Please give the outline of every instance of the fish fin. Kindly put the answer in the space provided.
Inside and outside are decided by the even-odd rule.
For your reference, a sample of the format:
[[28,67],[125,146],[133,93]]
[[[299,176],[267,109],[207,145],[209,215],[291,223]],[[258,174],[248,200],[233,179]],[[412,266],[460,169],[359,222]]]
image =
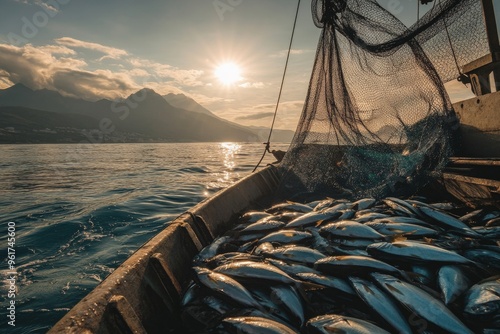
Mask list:
[[320,220],[316,222],[314,226],[317,227],[321,226],[322,224],[325,220]]
[[324,328],[325,329],[329,332],[327,333],[336,334],[346,334],[347,332],[345,330],[333,327],[336,325],[325,325]]
[[394,242],[399,242],[406,241],[407,239],[405,235],[401,234],[395,234],[397,235],[387,236],[385,237],[386,241],[391,243]]
[[419,274],[414,272],[401,271],[401,276],[408,282],[412,284],[415,282],[419,282],[417,280],[423,276]]
[[427,244],[432,245],[433,243],[433,239],[431,238],[425,237],[421,239]]

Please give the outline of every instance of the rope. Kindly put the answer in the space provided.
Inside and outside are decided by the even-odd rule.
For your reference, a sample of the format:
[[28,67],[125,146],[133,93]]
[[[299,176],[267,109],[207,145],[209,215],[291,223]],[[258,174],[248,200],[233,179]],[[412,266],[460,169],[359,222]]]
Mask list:
[[419,21],[420,17],[419,11],[420,9],[420,3],[418,0],[417,5],[417,22]]
[[443,21],[448,41],[450,45],[451,50],[457,70],[459,74],[457,80],[461,82],[465,85],[468,83],[470,83],[470,79],[461,71],[458,61],[450,36],[446,22],[444,17],[443,16]]
[[286,61],[279,92],[277,101],[272,122],[267,142],[263,143],[265,146],[266,144],[263,154],[258,163],[253,170],[252,173],[256,171],[256,170],[260,165],[264,158],[267,152],[271,153],[270,150],[270,141],[273,129],[275,122],[278,109],[282,93],[285,78],[289,60],[295,31],[298,16],[300,5],[301,0],[298,0],[298,3],[296,11],[295,16],[293,27],[288,50]]

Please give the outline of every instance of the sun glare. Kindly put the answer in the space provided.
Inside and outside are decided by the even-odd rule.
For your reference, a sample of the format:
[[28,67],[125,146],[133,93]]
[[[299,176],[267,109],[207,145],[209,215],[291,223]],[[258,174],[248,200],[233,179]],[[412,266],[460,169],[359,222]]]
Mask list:
[[227,62],[227,63],[220,64],[215,70],[214,74],[221,83],[228,86],[234,84],[238,81],[241,80],[241,71],[239,66],[231,62]]

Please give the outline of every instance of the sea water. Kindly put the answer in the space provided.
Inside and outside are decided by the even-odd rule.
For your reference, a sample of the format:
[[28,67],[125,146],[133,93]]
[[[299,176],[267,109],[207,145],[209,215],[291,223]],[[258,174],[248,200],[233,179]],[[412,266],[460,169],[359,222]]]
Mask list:
[[[170,143],[166,144],[98,144],[0,145],[0,292],[0,328],[11,333],[44,333],[80,300],[145,242],[169,224],[173,219],[199,202],[251,173],[263,151],[263,145],[251,143]],[[8,324],[9,306],[15,300],[15,328]],[[9,245],[9,231],[15,233],[15,243]],[[273,156],[267,155],[261,166],[274,161]],[[288,144],[275,144],[272,148],[286,150]],[[9,279],[13,271],[17,279],[14,284]],[[8,295],[15,286],[14,298]]]

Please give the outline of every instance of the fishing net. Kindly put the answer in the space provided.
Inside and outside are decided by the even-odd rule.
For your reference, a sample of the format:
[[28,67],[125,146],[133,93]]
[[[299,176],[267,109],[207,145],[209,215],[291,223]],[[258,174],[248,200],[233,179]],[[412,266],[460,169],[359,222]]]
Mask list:
[[279,191],[282,195],[313,192],[321,195],[373,196],[402,195],[412,193],[443,167],[451,152],[451,137],[458,123],[443,83],[459,77],[459,67],[489,53],[480,0],[435,0],[432,8],[412,26],[408,27],[375,0],[312,0],[312,11],[315,24],[322,29],[305,105],[292,143],[281,165],[283,180]]

